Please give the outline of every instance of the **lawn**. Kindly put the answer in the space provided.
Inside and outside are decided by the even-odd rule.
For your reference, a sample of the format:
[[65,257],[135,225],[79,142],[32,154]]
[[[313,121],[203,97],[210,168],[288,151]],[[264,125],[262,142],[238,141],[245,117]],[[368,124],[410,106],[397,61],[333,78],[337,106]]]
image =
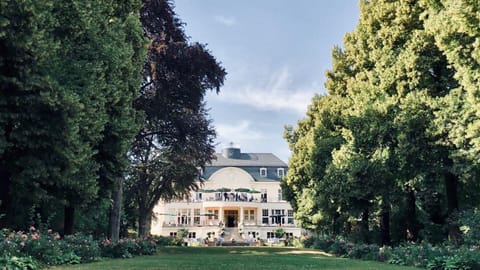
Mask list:
[[261,248],[239,247],[200,247],[196,248],[176,247],[167,247],[160,250],[157,255],[137,257],[130,259],[108,259],[98,262],[80,265],[56,267],[50,268],[52,270],[73,270],[77,269],[108,270],[122,269],[139,270],[149,269],[182,270],[194,269],[203,270],[240,270],[260,269],[265,270],[269,269],[280,270],[320,269],[324,270],[335,269],[363,269],[361,270],[386,269],[398,270],[405,269],[416,269],[418,268],[403,267],[380,263],[346,259],[340,258],[336,258],[322,252],[308,249],[280,248],[273,248],[265,247]]

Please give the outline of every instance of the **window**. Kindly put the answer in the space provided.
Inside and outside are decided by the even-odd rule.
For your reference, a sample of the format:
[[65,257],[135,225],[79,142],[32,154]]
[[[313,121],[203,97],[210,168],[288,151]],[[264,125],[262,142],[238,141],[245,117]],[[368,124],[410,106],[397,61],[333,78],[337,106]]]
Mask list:
[[191,217],[190,209],[179,209],[177,213],[177,224],[186,225],[192,224],[191,223],[190,217]]
[[288,214],[287,223],[290,224],[294,224],[293,211],[294,210],[288,210],[287,212]]
[[260,168],[260,176],[263,177],[267,177],[267,168]]
[[271,209],[271,223],[274,224],[285,224],[285,217],[284,219],[285,210],[283,209]]
[[188,234],[188,238],[195,239],[196,237],[196,232],[189,232]]
[[200,225],[200,209],[194,209],[194,224],[196,225]]
[[255,220],[254,210],[244,210],[244,221],[247,222],[254,222]]
[[278,201],[282,201],[283,199],[282,190],[280,189],[278,189]]
[[177,236],[177,232],[170,232],[170,237],[176,237]]
[[285,173],[284,168],[277,168],[277,176],[280,178],[284,177]]
[[261,202],[265,202],[266,204],[267,200],[267,189],[262,189],[261,192]]
[[275,238],[275,233],[273,232],[267,232],[267,237],[268,239],[273,238]]
[[269,214],[268,213],[268,209],[262,209],[262,224],[266,224],[268,225]]

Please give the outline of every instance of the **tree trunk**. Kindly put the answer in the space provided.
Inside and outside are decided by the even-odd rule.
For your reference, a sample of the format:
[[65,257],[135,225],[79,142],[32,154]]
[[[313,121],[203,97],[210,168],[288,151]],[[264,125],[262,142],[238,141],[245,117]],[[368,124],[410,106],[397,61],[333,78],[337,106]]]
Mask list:
[[70,206],[65,206],[64,211],[64,230],[63,234],[65,235],[69,235],[73,234],[74,216],[74,210],[75,210],[73,206],[69,205]]
[[148,210],[140,210],[139,213],[139,237],[143,238],[147,237],[150,233],[150,224],[152,211]]
[[457,218],[454,213],[459,210],[458,193],[458,181],[457,176],[449,172],[445,176],[445,181],[447,200],[447,212],[448,218],[447,217],[448,226],[448,234],[449,240],[453,242],[457,247],[463,243],[462,234],[457,223]]
[[110,211],[109,224],[109,239],[113,242],[118,242],[120,235],[121,210],[122,209],[123,187],[123,178],[117,178],[113,188],[112,197],[112,203]]
[[381,215],[380,225],[381,235],[381,245],[386,246],[390,245],[391,241],[390,236],[390,206],[387,204],[385,202],[383,206],[382,204]]
[[448,214],[450,214],[455,211],[458,210],[459,206],[458,199],[458,182],[457,177],[453,174],[449,172],[445,174],[445,181],[447,200]]
[[[0,169],[0,228],[10,228],[11,226],[12,215],[10,213],[12,212],[10,208],[11,203],[10,190],[11,183],[10,179],[10,175],[7,170]],[[4,216],[1,215],[6,215]]]
[[361,232],[363,239],[364,243],[370,243],[369,230],[369,211],[368,207],[366,208],[365,208],[362,214],[361,228]]
[[407,188],[406,197],[406,240],[415,242],[417,240],[418,236],[417,224],[416,215],[416,202],[415,193],[413,189],[414,188],[409,187]]

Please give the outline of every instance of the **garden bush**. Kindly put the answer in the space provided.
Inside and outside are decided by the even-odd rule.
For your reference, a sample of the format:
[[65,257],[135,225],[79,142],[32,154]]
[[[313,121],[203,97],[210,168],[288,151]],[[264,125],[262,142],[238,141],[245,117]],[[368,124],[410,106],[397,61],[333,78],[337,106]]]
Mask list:
[[35,261],[32,257],[28,256],[27,257],[23,257],[11,256],[3,255],[1,256],[0,257],[0,267],[1,269],[10,270],[35,270],[40,269],[40,267],[39,263]]
[[382,262],[387,262],[391,264],[410,266],[435,270],[465,270],[469,269],[474,270],[480,270],[480,250],[478,246],[464,246],[459,248],[448,244],[434,246],[426,242],[418,243],[404,243],[396,247],[381,247],[375,244],[362,244],[347,242],[342,239],[336,239],[325,237],[308,237],[299,239],[294,243],[298,246],[302,246],[308,248],[320,249],[338,256],[355,259],[370,260],[374,260]]
[[162,237],[150,237],[142,239],[121,239],[116,243],[112,243],[108,240],[98,241],[91,236],[78,233],[61,238],[59,234],[48,230],[41,231],[31,226],[27,232],[19,231],[4,230],[0,231],[0,269],[35,269],[46,266],[66,264],[74,264],[95,261],[102,257],[123,258],[128,258],[139,255],[151,255],[155,253],[158,247],[165,246],[169,246],[176,243],[175,239]]
[[101,251],[99,246],[98,241],[94,240],[92,236],[79,233],[75,234],[66,236],[61,240],[63,250],[70,252],[80,257],[80,261],[83,263],[86,262],[90,262],[98,260],[101,256]]

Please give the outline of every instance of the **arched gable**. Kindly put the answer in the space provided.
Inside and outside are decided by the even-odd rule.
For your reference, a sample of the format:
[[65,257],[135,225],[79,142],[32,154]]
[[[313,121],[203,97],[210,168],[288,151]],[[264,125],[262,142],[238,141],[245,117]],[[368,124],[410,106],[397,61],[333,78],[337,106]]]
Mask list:
[[210,188],[220,188],[224,187],[233,189],[240,188],[253,188],[253,184],[255,181],[253,177],[246,171],[240,168],[234,167],[227,167],[219,170],[212,174],[206,182]]

